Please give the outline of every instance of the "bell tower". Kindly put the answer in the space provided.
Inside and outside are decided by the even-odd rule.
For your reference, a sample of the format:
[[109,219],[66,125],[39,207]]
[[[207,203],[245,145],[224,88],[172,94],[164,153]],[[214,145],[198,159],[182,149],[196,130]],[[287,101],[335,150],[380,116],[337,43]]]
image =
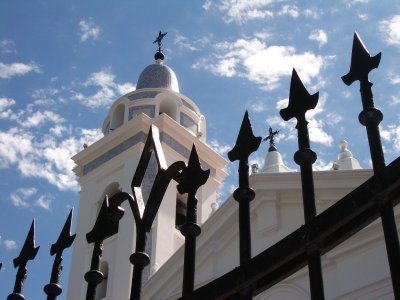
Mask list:
[[[91,232],[106,194],[110,197],[119,192],[131,193],[131,182],[141,155],[149,128],[153,125],[158,128],[162,148],[168,165],[180,160],[187,163],[192,145],[195,144],[203,169],[210,169],[210,178],[197,192],[198,206],[198,224],[204,223],[210,215],[217,199],[217,190],[227,173],[223,170],[228,162],[206,144],[206,120],[193,100],[180,93],[178,81],[174,71],[163,62],[165,58],[161,48],[161,40],[166,35],[161,32],[154,42],[158,45],[154,63],[146,67],[140,74],[135,90],[120,97],[112,105],[103,123],[102,129],[104,137],[77,154],[72,158],[76,164],[75,172],[78,177],[81,186],[77,225],[77,236],[73,251],[67,298],[76,300],[85,299],[87,284],[84,279],[84,275],[90,268],[93,245],[86,242],[86,233]],[[133,266],[128,259],[134,251],[136,231],[134,219],[127,203],[123,203],[125,214],[113,231],[111,236],[104,240],[100,267],[105,279],[97,286],[96,299],[129,299],[130,287]],[[146,253],[150,256],[150,263],[145,278],[150,276],[168,260],[184,242],[184,238],[178,229],[184,220],[186,205],[186,199],[176,191],[176,182],[170,182],[148,238]],[[158,167],[151,159],[141,187],[145,203]]]

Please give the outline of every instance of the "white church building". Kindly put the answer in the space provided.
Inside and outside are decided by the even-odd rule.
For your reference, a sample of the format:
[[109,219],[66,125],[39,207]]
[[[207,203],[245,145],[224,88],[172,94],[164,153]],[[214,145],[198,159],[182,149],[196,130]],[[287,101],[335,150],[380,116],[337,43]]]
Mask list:
[[[77,225],[77,237],[74,244],[67,296],[69,300],[85,300],[87,284],[83,277],[90,268],[93,245],[86,242],[86,234],[92,229],[105,196],[123,192],[131,193],[131,181],[141,155],[150,126],[155,125],[158,129],[161,143],[168,165],[179,160],[187,162],[192,144],[196,145],[203,169],[210,169],[210,179],[197,191],[198,207],[198,222],[203,232],[197,239],[195,289],[230,271],[239,265],[238,204],[231,195],[219,208],[217,203],[218,189],[227,174],[225,168],[228,162],[207,144],[206,118],[201,113],[195,102],[180,92],[177,78],[173,70],[164,64],[164,58],[159,58],[143,70],[139,77],[135,90],[119,98],[114,102],[105,118],[102,129],[104,137],[74,156],[75,170],[81,186]],[[348,300],[353,299],[394,299],[381,223],[379,219],[322,257],[324,285],[326,299]],[[251,203],[251,227],[252,255],[255,256],[304,224],[303,206],[300,174],[286,167],[279,152],[274,148],[268,152],[263,166],[253,166],[250,176],[250,184],[257,196]],[[178,229],[185,211],[186,201],[176,190],[176,182],[171,181],[159,210],[148,238],[147,252],[151,262],[145,274],[142,290],[142,299],[178,299],[181,295],[184,248],[184,238]],[[124,203],[125,214],[119,223],[117,232],[104,241],[100,270],[106,277],[97,288],[96,299],[115,300],[129,299],[133,265],[128,261],[135,248],[135,223],[128,204]],[[362,169],[343,140],[340,145],[339,155],[331,170],[314,172],[315,197],[318,213],[324,210],[372,176],[372,170]],[[275,300],[310,299],[308,272],[306,267],[253,298]],[[143,195],[148,193],[155,170],[151,163],[142,186]],[[399,218],[399,210],[395,209],[396,217]]]

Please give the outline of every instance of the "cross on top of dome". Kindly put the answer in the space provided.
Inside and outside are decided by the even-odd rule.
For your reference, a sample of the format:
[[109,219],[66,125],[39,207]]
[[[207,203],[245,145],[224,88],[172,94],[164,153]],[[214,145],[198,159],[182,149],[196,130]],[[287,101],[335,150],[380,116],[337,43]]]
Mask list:
[[153,44],[157,44],[158,46],[158,50],[155,55],[156,62],[159,59],[163,60],[164,59],[164,55],[161,48],[162,46],[162,42],[163,38],[167,35],[167,32],[162,33],[162,31],[160,30],[158,35],[154,41],[153,40]]
[[264,141],[268,141],[269,139],[269,152],[277,150],[275,146],[275,142],[274,138],[279,132],[279,130],[273,131],[271,127],[269,127],[269,135],[262,140]]

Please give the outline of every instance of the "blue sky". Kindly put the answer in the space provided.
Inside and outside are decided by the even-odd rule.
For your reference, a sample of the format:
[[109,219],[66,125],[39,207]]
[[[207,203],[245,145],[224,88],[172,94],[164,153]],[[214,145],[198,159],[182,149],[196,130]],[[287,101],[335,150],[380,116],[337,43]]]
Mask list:
[[[292,158],[297,146],[296,133],[293,122],[283,122],[278,113],[287,103],[291,71],[294,66],[310,93],[321,92],[318,107],[308,114],[311,146],[318,156],[315,169],[329,169],[337,156],[339,140],[349,140],[349,148],[364,168],[371,168],[365,130],[357,121],[361,106],[358,82],[347,88],[339,78],[349,71],[353,33],[357,30],[372,55],[382,51],[380,68],[371,72],[370,79],[374,84],[375,104],[384,114],[381,130],[386,162],[391,162],[400,152],[400,64],[400,2],[392,0],[370,1],[366,0],[320,1],[230,0],[208,1],[9,1],[0,1],[0,174],[1,178],[0,253],[3,268],[0,272],[0,299],[12,292],[16,271],[12,265],[12,259],[18,256],[32,220],[36,217],[36,243],[41,246],[37,258],[28,264],[28,277],[23,291],[28,299],[41,299],[44,295],[42,289],[49,279],[53,258],[49,256],[50,245],[55,242],[71,207],[79,208],[79,185],[72,171],[74,164],[69,158],[81,150],[84,143],[90,144],[102,137],[100,129],[111,103],[125,93],[134,90],[139,73],[152,62],[156,47],[152,43],[160,29],[169,32],[164,41],[165,62],[176,72],[182,93],[195,101],[207,120],[207,142],[224,156],[234,143],[245,109],[249,111],[255,134],[266,136],[269,125],[281,131],[276,140],[278,148],[290,168],[297,170]],[[221,188],[221,203],[228,196],[236,182],[236,165],[230,165],[227,170],[232,174]],[[262,165],[268,145],[263,144],[250,160]],[[66,250],[62,284],[65,290],[71,250]],[[58,299],[65,299],[65,292]]]

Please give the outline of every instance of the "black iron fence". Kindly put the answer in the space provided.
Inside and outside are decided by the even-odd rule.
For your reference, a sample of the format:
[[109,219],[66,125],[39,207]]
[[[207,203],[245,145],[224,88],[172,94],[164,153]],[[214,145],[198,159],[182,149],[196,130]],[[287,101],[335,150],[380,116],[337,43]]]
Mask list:
[[[400,201],[400,157],[386,167],[380,138],[379,125],[383,118],[382,113],[374,107],[372,85],[368,78],[369,72],[379,66],[381,54],[371,57],[356,33],[353,44],[350,72],[341,78],[347,86],[359,80],[362,104],[359,121],[366,128],[374,174],[371,178],[321,213],[316,214],[312,165],[318,156],[311,150],[305,113],[317,105],[318,93],[310,96],[294,69],[292,75],[288,107],[281,110],[280,114],[285,121],[296,118],[298,134],[298,150],[294,155],[295,162],[300,166],[305,224],[275,244],[253,258],[251,254],[250,203],[255,197],[255,192],[249,187],[249,168],[248,161],[250,154],[257,150],[261,142],[261,137],[254,137],[247,111],[244,117],[235,146],[227,155],[231,161],[239,161],[239,184],[233,195],[239,206],[239,230],[240,266],[194,291],[196,238],[202,231],[197,223],[196,192],[207,180],[210,171],[203,171],[194,145],[187,165],[180,160],[168,167],[163,154],[156,127],[152,126],[131,184],[132,194],[122,192],[110,197],[106,196],[93,228],[87,235],[87,241],[94,244],[90,269],[84,276],[87,284],[86,300],[94,300],[97,286],[103,281],[104,275],[99,269],[104,239],[115,233],[119,221],[125,213],[121,205],[127,199],[136,224],[136,248],[130,259],[133,269],[130,299],[140,300],[143,270],[151,262],[146,250],[146,239],[170,181],[175,179],[179,193],[188,195],[186,221],[180,228],[181,233],[185,236],[182,299],[251,299],[308,264],[311,299],[324,299],[323,276],[321,265],[321,256],[344,241],[375,220],[381,217],[395,300],[400,298],[400,248],[393,209]],[[58,239],[51,247],[51,255],[56,255],[50,281],[44,288],[48,299],[56,299],[62,292],[59,282],[63,250],[71,246],[75,237],[70,234],[72,210]],[[8,296],[8,300],[24,299],[22,288],[27,272],[27,262],[34,259],[39,249],[35,247],[33,222],[20,255],[13,262],[18,271],[13,292]],[[147,202],[144,206],[140,186],[152,155],[156,158],[158,170]]]

